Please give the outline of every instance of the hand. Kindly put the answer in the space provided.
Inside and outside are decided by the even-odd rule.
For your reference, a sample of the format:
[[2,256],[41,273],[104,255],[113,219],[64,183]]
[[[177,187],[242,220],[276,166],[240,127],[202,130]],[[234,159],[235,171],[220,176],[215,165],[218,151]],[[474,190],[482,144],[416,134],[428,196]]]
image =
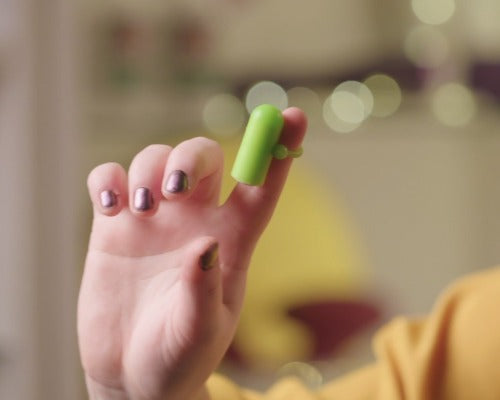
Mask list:
[[[217,366],[233,338],[243,299],[247,269],[255,244],[271,217],[287,175],[292,160],[273,160],[266,182],[261,188],[237,184],[224,205],[218,205],[224,154],[216,143],[205,138],[196,138],[183,142],[174,148],[164,145],[149,146],[136,155],[127,174],[119,164],[109,163],[98,166],[89,175],[88,186],[94,209],[94,219],[78,306],[78,329],[81,358],[91,398],[103,400],[114,399],[168,400],[201,398],[205,396],[204,383]],[[306,129],[305,115],[295,107],[284,111],[285,125],[280,141],[292,149],[299,147]]]

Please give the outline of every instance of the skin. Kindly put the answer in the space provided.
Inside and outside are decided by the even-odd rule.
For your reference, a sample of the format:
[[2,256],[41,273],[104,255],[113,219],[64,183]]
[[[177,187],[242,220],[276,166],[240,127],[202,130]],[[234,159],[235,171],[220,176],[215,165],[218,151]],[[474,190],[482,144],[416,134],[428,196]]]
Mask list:
[[[247,269],[254,247],[272,215],[291,165],[292,159],[273,160],[265,185],[258,187],[237,184],[225,204],[218,205],[224,154],[216,142],[200,137],[183,142],[174,148],[164,145],[150,145],[136,155],[127,173],[118,163],[108,163],[96,167],[88,176],[88,187],[94,210],[94,218],[78,305],[78,331],[80,352],[90,398],[94,400],[134,399],[144,400],[209,399],[203,384],[217,366],[233,338],[243,301]],[[305,134],[306,118],[299,109],[291,108],[282,112],[286,121],[280,141],[292,150],[299,147]],[[154,200],[153,209],[138,212],[133,205],[134,192],[139,187],[150,188]],[[188,189],[172,194],[164,188],[169,176],[176,169],[187,173]],[[117,194],[117,204],[111,207],[102,207],[100,194],[107,189]]]

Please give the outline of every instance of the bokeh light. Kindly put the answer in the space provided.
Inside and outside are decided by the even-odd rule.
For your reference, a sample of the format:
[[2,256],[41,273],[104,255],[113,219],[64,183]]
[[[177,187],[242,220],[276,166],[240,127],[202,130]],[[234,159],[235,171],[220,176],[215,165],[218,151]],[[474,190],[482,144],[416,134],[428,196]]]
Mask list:
[[408,34],[405,39],[404,46],[404,50],[406,57],[416,65],[420,67],[429,68],[433,68],[442,65],[449,55],[450,49],[449,39],[439,30],[437,28],[425,25],[420,25],[413,28]]
[[376,74],[367,78],[364,83],[371,92],[374,100],[373,107],[371,115],[377,117],[387,117],[395,113],[401,105],[402,99],[402,93],[399,84],[390,76],[383,74]]
[[246,111],[241,101],[236,97],[230,94],[218,94],[209,99],[203,109],[203,120],[206,128],[213,134],[219,136],[229,136],[241,132],[246,118]]
[[[369,88],[363,83],[355,81],[345,81],[336,87],[332,95],[332,106],[339,117],[347,122],[356,123],[361,122],[369,116],[372,111],[374,102],[373,96]],[[361,106],[359,109],[359,104],[361,101]]]
[[330,96],[325,101],[323,105],[323,117],[327,125],[333,130],[342,133],[350,132],[355,129],[369,116],[372,111],[374,102],[373,96],[369,88],[362,83],[355,81],[347,81],[338,85]]
[[288,99],[285,90],[279,85],[273,82],[267,81],[263,81],[256,84],[250,88],[246,96],[246,108],[250,114],[256,106],[263,104],[270,104],[275,106],[281,110],[284,110],[288,105]]
[[[333,93],[325,101],[323,105],[323,118],[328,127],[334,131],[340,133],[347,133],[353,131],[361,125],[361,122],[355,123],[349,122],[340,118],[334,110],[332,102]],[[354,107],[359,110],[362,105],[361,101],[358,99],[354,101]]]
[[295,361],[286,364],[278,370],[277,374],[279,378],[287,377],[292,376],[299,378],[304,384],[310,388],[314,389],[320,387],[323,383],[323,377],[319,370],[313,366],[309,364],[302,362]]
[[432,108],[435,115],[440,122],[448,126],[463,126],[470,122],[476,114],[477,108],[476,100],[470,89],[459,83],[446,83],[438,88],[435,92],[432,99]]
[[360,123],[364,120],[365,116],[365,109],[363,103],[359,97],[354,94],[350,92],[344,91],[335,91],[331,96],[330,103],[334,113],[342,120],[349,123],[356,124]]
[[456,7],[454,0],[412,0],[411,4],[414,13],[418,19],[424,23],[432,25],[438,25],[447,22],[454,14]]

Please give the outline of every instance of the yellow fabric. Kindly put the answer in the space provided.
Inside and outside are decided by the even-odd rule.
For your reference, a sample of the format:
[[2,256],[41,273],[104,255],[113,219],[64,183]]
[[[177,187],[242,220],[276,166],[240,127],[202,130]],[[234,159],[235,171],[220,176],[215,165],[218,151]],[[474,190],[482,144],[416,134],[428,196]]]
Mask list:
[[328,384],[314,392],[309,390],[297,379],[286,379],[278,383],[265,393],[259,394],[241,389],[226,379],[215,375],[209,380],[209,390],[212,400],[397,400],[430,400],[434,399],[451,400],[500,400],[500,267],[461,279],[455,283],[441,296],[429,317],[420,319],[397,318],[381,330],[374,339],[374,347],[377,360],[374,364]]
[[[314,345],[314,337],[304,324],[290,316],[287,311],[294,305],[305,304],[331,299],[358,300],[369,279],[369,273],[362,246],[348,212],[334,192],[328,190],[319,176],[299,161],[291,170],[278,205],[271,220],[254,251],[247,279],[247,291],[234,342],[238,353],[253,367],[275,368],[312,354]],[[228,140],[222,144],[228,165],[232,165],[240,144],[239,140]],[[223,199],[227,198],[236,183],[226,168],[222,185]],[[304,269],[303,265],[314,265],[314,274],[310,273]],[[273,265],[286,265],[286,274],[279,268],[268,268]],[[296,212],[304,208],[308,212]]]

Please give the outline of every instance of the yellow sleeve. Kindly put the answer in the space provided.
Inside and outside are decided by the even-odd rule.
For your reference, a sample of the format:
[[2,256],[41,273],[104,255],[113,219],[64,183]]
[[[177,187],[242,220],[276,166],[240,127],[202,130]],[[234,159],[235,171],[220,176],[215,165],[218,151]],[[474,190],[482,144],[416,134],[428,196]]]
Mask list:
[[467,400],[471,399],[500,400],[500,276],[500,267],[464,278],[453,285],[440,297],[429,317],[422,319],[397,318],[379,331],[374,340],[376,363],[328,384],[316,392],[310,391],[297,380],[287,379],[279,382],[266,393],[260,394],[242,390],[226,380],[219,381],[218,391],[210,390],[213,400],[349,400]]
[[262,400],[262,395],[248,390],[242,389],[226,378],[218,374],[213,374],[209,379],[207,383],[207,389],[209,393],[211,400]]
[[316,394],[312,392],[306,387],[297,378],[286,378],[281,380],[265,393],[260,393],[240,388],[229,380],[219,375],[215,374],[210,377],[207,383],[207,387],[211,400],[317,400],[318,398]]

